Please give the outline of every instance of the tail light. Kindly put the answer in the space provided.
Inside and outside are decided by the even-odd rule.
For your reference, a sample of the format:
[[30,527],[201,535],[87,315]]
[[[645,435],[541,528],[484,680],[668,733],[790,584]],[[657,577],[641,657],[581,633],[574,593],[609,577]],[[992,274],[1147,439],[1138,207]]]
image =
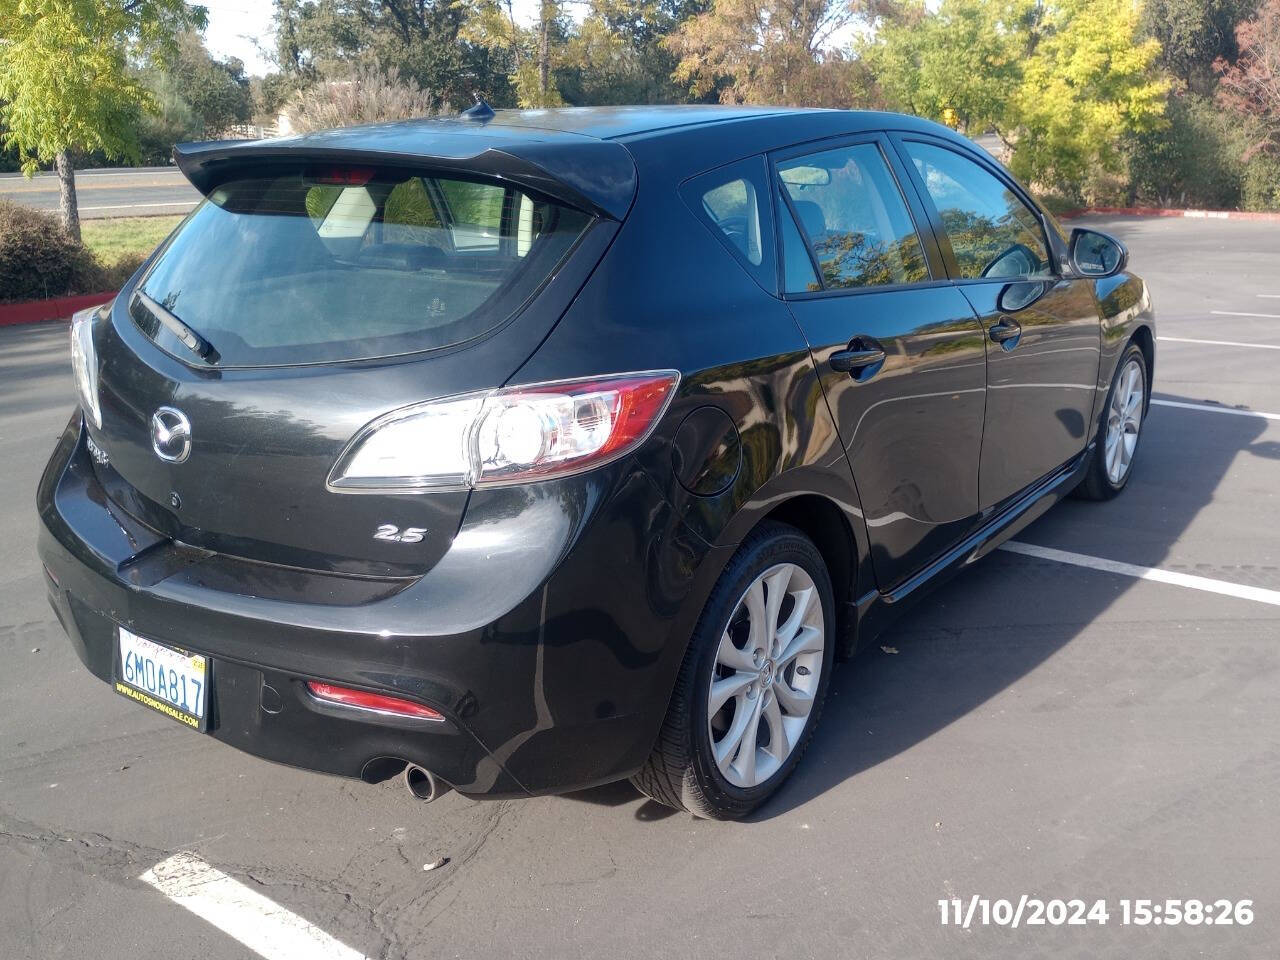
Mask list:
[[313,681],[306,684],[309,693],[319,700],[386,714],[433,720],[444,720],[443,714],[419,703],[395,697],[335,685],[327,683]]
[[71,357],[74,380],[81,408],[95,427],[101,429],[102,421],[98,397],[98,366],[93,339],[93,326],[101,307],[94,307],[74,313],[70,325]]
[[650,371],[597,378],[526,385],[441,399],[397,410],[370,423],[356,435],[336,463],[327,482],[337,492],[411,492],[417,490],[471,488],[525,482],[575,474],[605,464],[634,450],[647,438],[669,404],[680,378],[676,371]]

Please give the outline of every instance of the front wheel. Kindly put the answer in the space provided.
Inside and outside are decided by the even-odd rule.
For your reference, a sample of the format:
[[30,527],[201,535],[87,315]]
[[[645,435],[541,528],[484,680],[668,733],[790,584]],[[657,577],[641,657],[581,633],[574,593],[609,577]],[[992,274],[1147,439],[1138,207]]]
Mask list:
[[1077,492],[1086,499],[1105,500],[1116,496],[1128,483],[1136,456],[1147,404],[1148,374],[1145,357],[1138,345],[1130,343],[1122,356],[1110,388],[1100,427],[1098,442],[1095,446],[1087,472]]
[[749,814],[778,789],[797,764],[816,727],[834,660],[834,604],[831,582],[819,551],[808,538],[792,527],[768,521],[750,535],[727,566],[710,597],[692,637],[658,741],[646,765],[631,779],[635,786],[652,799],[707,819],[737,819]]

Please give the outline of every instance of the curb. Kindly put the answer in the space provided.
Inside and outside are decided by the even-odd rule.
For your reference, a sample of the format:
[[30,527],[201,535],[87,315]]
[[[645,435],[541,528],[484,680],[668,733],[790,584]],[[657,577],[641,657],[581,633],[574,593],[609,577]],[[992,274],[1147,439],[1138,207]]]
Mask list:
[[111,300],[116,296],[117,291],[104,292],[8,304],[0,304],[0,327],[34,323],[50,320],[68,319],[76,311],[101,304]]
[[1071,210],[1057,215],[1058,219],[1070,219],[1090,215],[1106,215],[1191,218],[1198,219],[1220,219],[1270,221],[1280,221],[1280,212],[1261,211],[1210,210],[1146,207],[1121,207],[1100,206]]

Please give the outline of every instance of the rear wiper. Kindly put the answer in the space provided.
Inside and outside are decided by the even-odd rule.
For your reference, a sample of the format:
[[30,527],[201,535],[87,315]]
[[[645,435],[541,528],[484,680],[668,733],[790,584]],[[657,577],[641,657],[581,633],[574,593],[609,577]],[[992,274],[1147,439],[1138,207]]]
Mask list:
[[181,342],[199,357],[209,363],[217,363],[221,356],[211,343],[169,310],[140,290],[135,290],[134,297],[138,300]]

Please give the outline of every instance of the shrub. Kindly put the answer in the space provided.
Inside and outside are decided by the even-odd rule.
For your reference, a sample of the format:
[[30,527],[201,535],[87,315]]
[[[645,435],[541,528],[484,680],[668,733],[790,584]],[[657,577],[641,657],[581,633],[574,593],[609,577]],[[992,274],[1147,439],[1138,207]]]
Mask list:
[[1226,113],[1206,98],[1190,94],[1170,96],[1166,114],[1170,124],[1164,129],[1136,135],[1129,142],[1129,166],[1134,199],[1141,203],[1172,207],[1235,208],[1241,203],[1243,166],[1240,158],[1244,148],[1239,120]]
[[411,79],[402,79],[397,72],[384,72],[371,68],[358,68],[351,79],[342,81],[322,81],[296,95],[286,111],[293,129],[299,133],[361,124],[401,120],[430,115],[433,97]]
[[1273,211],[1280,210],[1280,157],[1267,153],[1260,153],[1253,156],[1245,167],[1242,194],[1242,207],[1247,210],[1264,211]]
[[0,196],[0,303],[56,297],[76,293],[95,292],[106,289],[101,269],[87,249],[64,233],[56,215],[24,207]]

